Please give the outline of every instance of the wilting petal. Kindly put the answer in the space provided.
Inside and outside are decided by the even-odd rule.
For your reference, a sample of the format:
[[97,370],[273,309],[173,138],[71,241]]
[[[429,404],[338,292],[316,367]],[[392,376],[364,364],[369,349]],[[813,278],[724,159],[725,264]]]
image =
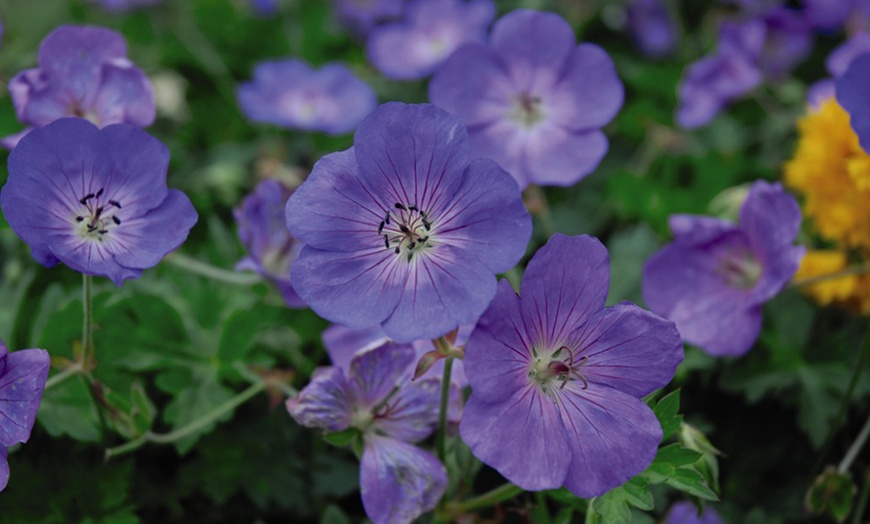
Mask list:
[[571,335],[571,345],[574,349],[575,362],[580,358],[588,359],[579,372],[587,381],[605,385],[636,397],[641,397],[667,384],[673,378],[677,365],[684,359],[681,339],[674,323],[627,302],[618,305],[603,309],[590,318],[576,331]]
[[0,378],[0,448],[7,447],[28,440],[35,420],[49,370],[50,360],[48,352],[41,349],[28,349],[9,353],[6,357],[6,366]]
[[588,498],[599,495],[622,484],[645,469],[655,457],[662,434],[658,420],[649,407],[641,400],[610,388],[593,385],[584,390],[579,382],[573,381],[557,392],[557,401],[568,440],[573,443],[570,449],[570,464],[564,482],[565,487],[577,496]]
[[424,439],[434,432],[438,424],[440,397],[440,379],[434,378],[405,384],[388,402],[384,410],[378,413],[378,418],[376,426],[381,434],[410,443],[414,443]]
[[553,489],[562,486],[570,462],[571,446],[576,446],[577,442],[568,442],[556,407],[551,398],[543,394],[535,385],[527,384],[522,389],[516,390],[507,385],[501,399],[491,402],[484,401],[473,391],[466,404],[460,424],[460,434],[475,456],[500,473],[511,482],[526,490]]
[[395,439],[370,434],[366,436],[360,471],[361,494],[366,513],[375,524],[408,524],[424,513],[434,508],[447,489],[447,477],[445,468],[434,456],[414,446]]
[[411,346],[400,344],[386,344],[381,346],[358,353],[352,358],[348,375],[349,393],[354,405],[366,408],[370,408],[384,401],[398,387],[409,382],[410,377],[409,373],[413,366],[415,353]]
[[306,427],[317,428],[329,432],[342,431],[348,428],[353,414],[353,405],[348,393],[349,387],[346,379],[341,369],[337,367],[329,367],[316,370],[307,386],[301,390],[297,396],[289,398],[286,402],[286,408],[297,423]]
[[528,335],[534,343],[554,348],[590,316],[604,307],[609,285],[609,259],[606,248],[594,237],[583,235],[576,238],[556,233],[533,257],[528,264],[521,287],[523,317]]

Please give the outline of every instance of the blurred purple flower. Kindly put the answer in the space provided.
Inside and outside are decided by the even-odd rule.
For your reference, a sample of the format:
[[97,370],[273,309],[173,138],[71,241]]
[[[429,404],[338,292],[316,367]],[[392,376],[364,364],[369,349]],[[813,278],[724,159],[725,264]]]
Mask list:
[[375,524],[409,523],[425,512],[433,509],[446,490],[447,478],[445,467],[432,455],[413,445],[429,436],[437,428],[440,388],[438,379],[410,382],[406,372],[414,360],[414,350],[408,345],[387,344],[356,353],[346,367],[336,366],[318,369],[307,386],[295,397],[285,403],[290,414],[301,425],[333,432],[354,428],[361,433],[363,444],[360,478],[362,500],[367,514]]
[[234,210],[234,217],[238,225],[238,234],[249,255],[236,265],[236,270],[253,270],[278,286],[287,305],[296,308],[306,307],[305,302],[295,293],[290,280],[290,266],[297,259],[303,245],[293,238],[286,226],[284,212],[287,200],[293,191],[276,179],[268,179],[261,182],[250,195],[245,198],[240,206]]
[[156,5],[162,2],[164,0],[87,0],[93,3],[99,3],[103,9],[115,12],[125,12],[143,7]]
[[405,11],[406,16],[400,20],[375,27],[370,34],[365,48],[371,62],[388,78],[404,80],[424,78],[430,74],[464,42],[484,42],[487,29],[495,14],[495,7],[492,0],[411,0]]
[[724,524],[724,522],[713,508],[706,506],[699,517],[697,508],[691,502],[685,501],[680,501],[672,505],[665,520],[665,524]]
[[278,0],[250,0],[250,5],[256,15],[260,17],[270,17],[275,15],[278,11],[279,6],[278,4]]
[[468,160],[468,137],[462,123],[436,106],[389,103],[378,107],[357,129],[352,149],[324,156],[314,167],[312,173],[288,200],[286,211],[287,224],[294,236],[306,244],[290,272],[294,288],[315,312],[331,321],[358,328],[381,324],[389,338],[401,342],[441,336],[463,323],[474,322],[490,302],[496,287],[495,274],[511,269],[523,255],[531,233],[531,221],[515,181],[490,159]]
[[803,16],[797,11],[785,8],[775,8],[767,12],[761,19],[765,25],[765,33],[764,42],[758,62],[759,67],[765,77],[769,79],[778,80],[784,78],[795,66],[806,58],[812,50],[813,40],[813,34],[812,29]]
[[647,467],[655,456],[663,432],[653,412],[641,398],[670,381],[684,353],[674,324],[628,302],[604,308],[609,282],[609,261],[606,249],[596,238],[588,236],[572,237],[556,234],[536,253],[527,266],[519,298],[505,279],[500,282],[498,293],[471,336],[466,350],[465,367],[472,389],[460,425],[460,434],[476,456],[524,490],[544,490],[564,486],[579,497],[594,497],[620,485]]
[[570,186],[594,170],[608,149],[607,139],[600,129],[615,116],[623,102],[623,87],[606,52],[591,44],[576,45],[573,29],[557,14],[517,9],[495,22],[488,44],[470,43],[463,45],[438,69],[429,86],[430,100],[462,119],[468,128],[473,156],[492,158],[513,175],[523,189],[530,184]]
[[827,31],[837,30],[841,28],[855,7],[856,3],[854,0],[803,0],[803,17],[812,28]]
[[352,74],[344,65],[336,63],[328,64],[316,71],[300,60],[262,61],[254,70],[254,81],[241,84],[238,89],[239,101],[247,117],[254,121],[270,123],[286,128],[308,131],[321,131],[333,135],[346,133],[353,130],[377,105],[376,97],[370,87]]
[[671,14],[660,0],[633,0],[627,9],[628,25],[631,33],[641,51],[650,57],[659,57],[667,55],[674,51],[678,37],[676,24]]
[[180,191],[167,189],[166,182],[169,153],[165,145],[140,128],[125,124],[114,124],[101,130],[83,118],[63,118],[28,134],[10,154],[8,162],[9,177],[0,194],[0,205],[7,221],[19,237],[30,246],[34,259],[50,268],[60,261],[80,273],[108,277],[119,287],[125,279],[139,277],[144,269],[156,265],[164,256],[182,243],[197,220],[197,214],[187,196]]
[[865,151],[870,152],[870,53],[865,53],[853,60],[846,71],[836,82],[836,98],[840,105],[849,113],[851,126],[858,136],[861,146]]
[[27,349],[9,353],[4,343],[0,339],[0,492],[6,487],[9,476],[9,468],[6,460],[7,448],[15,444],[28,442],[34,423],[49,371],[50,359],[47,351],[40,349]]
[[844,74],[854,59],[865,53],[870,53],[870,33],[862,31],[852,35],[849,39],[831,52],[826,59],[826,67],[832,78],[827,78],[819,81],[810,86],[807,98],[810,105],[817,109],[823,100],[835,96],[836,90],[835,80]]
[[800,209],[794,198],[784,192],[780,185],[757,180],[752,186],[740,210],[740,223],[736,224],[709,217],[689,215],[672,215],[669,222],[674,240],[648,260],[644,269],[643,296],[651,310],[675,322],[684,341],[699,346],[713,356],[738,356],[747,352],[758,337],[761,324],[761,304],[776,295],[796,272],[805,251],[804,246],[793,246],[801,221]]
[[405,0],[332,0],[338,21],[348,29],[356,38],[365,39],[375,25],[402,18]]
[[122,36],[114,31],[99,27],[66,25],[55,29],[41,44],[39,54],[39,67],[20,72],[9,82],[9,90],[19,121],[28,127],[20,133],[4,138],[0,145],[10,149],[33,128],[44,126],[62,117],[73,116],[86,118],[101,127],[112,123],[126,123],[138,126],[149,126],[155,119],[155,102],[151,83],[144,73],[126,58],[126,45]]
[[684,74],[678,89],[679,106],[677,110],[676,119],[681,127],[689,129],[700,127],[710,122],[727,103],[757,86],[762,78],[757,63],[765,39],[765,28],[763,22],[756,20],[740,24],[727,22],[720,27],[719,39],[719,48],[716,54],[703,58],[689,66]]

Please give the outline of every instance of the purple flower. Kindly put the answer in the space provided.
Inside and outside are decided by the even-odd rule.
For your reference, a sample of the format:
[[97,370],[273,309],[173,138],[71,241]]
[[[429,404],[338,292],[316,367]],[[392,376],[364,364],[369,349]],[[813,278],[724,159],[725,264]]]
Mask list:
[[390,339],[400,342],[439,337],[463,323],[475,322],[496,292],[495,274],[512,268],[523,255],[531,233],[531,222],[515,182],[490,159],[468,160],[468,137],[462,123],[436,106],[390,103],[378,107],[357,129],[352,149],[324,156],[314,167],[312,173],[288,200],[286,211],[287,225],[294,236],[306,244],[290,272],[295,290],[320,316],[356,329],[381,324]]
[[126,45],[122,36],[114,31],[99,27],[81,26],[61,26],[48,35],[39,48],[39,67],[22,71],[10,80],[9,89],[19,121],[28,127],[22,132],[5,138],[0,144],[10,149],[33,128],[44,126],[62,117],[73,116],[86,118],[101,127],[112,123],[126,123],[138,126],[149,126],[155,119],[155,102],[151,83],[144,73],[126,58]]
[[689,129],[700,127],[710,122],[727,103],[749,91],[760,83],[761,74],[756,61],[760,55],[766,31],[763,22],[755,20],[741,24],[724,23],[720,30],[718,51],[715,55],[703,58],[688,67],[679,86],[679,106],[677,110],[676,119],[680,126]]
[[770,10],[762,18],[766,28],[764,44],[759,59],[759,67],[765,76],[770,79],[779,80],[786,76],[791,69],[806,58],[812,50],[813,38],[812,29],[805,18],[796,11],[782,7]]
[[399,21],[383,24],[373,29],[369,36],[366,48],[370,61],[387,77],[400,80],[419,79],[429,75],[462,44],[468,42],[484,42],[486,31],[495,14],[495,7],[491,0],[412,0],[406,9],[406,17]]
[[197,215],[189,199],[180,191],[167,189],[165,178],[170,157],[166,146],[140,128],[125,124],[112,125],[100,130],[85,119],[65,118],[29,133],[10,154],[8,162],[9,177],[0,194],[0,205],[7,221],[20,238],[29,245],[35,260],[48,267],[61,262],[81,273],[107,277],[120,286],[124,279],[140,277],[143,269],[156,265],[164,256],[182,243],[197,220]]
[[293,59],[261,62],[255,69],[253,82],[241,84],[238,89],[239,101],[246,115],[253,121],[271,123],[285,128],[309,131],[320,131],[330,134],[341,134],[353,130],[377,105],[374,92],[343,65],[336,63],[328,64],[318,70],[313,70],[304,62]]
[[607,151],[608,141],[600,129],[615,116],[623,102],[623,87],[606,52],[591,44],[576,45],[572,27],[556,14],[522,10],[508,13],[494,25],[488,44],[470,43],[463,45],[438,69],[429,87],[430,100],[459,117],[467,125],[473,155],[493,159],[510,172],[522,187],[532,184],[570,186],[594,170]]
[[803,0],[804,9],[803,13],[803,17],[813,28],[823,30],[836,30],[842,27],[855,7],[856,2],[853,0]]
[[278,12],[279,6],[277,0],[250,0],[250,5],[256,15],[260,17],[269,17],[273,16]]
[[667,55],[674,51],[677,43],[677,29],[676,24],[671,14],[660,0],[633,0],[627,11],[629,29],[639,48],[646,54],[653,57],[659,57]]
[[669,511],[664,524],[724,524],[724,522],[713,508],[706,506],[699,516],[696,506],[689,501],[681,501],[674,504]]
[[6,487],[9,475],[9,468],[6,460],[7,448],[15,444],[27,442],[34,424],[50,366],[50,359],[47,351],[40,349],[27,349],[10,353],[0,339],[0,492]]
[[870,51],[870,33],[862,31],[851,36],[849,40],[840,45],[829,54],[826,60],[826,68],[833,78],[827,78],[814,83],[810,88],[807,96],[809,104],[815,108],[820,107],[821,102],[836,95],[836,83],[834,79],[841,77],[847,70],[852,61],[859,56]]
[[162,2],[162,0],[87,0],[93,3],[99,3],[103,9],[119,13],[128,11],[143,7],[156,5]]
[[804,247],[792,245],[797,235],[801,220],[800,210],[794,198],[783,191],[781,185],[758,181],[753,184],[740,210],[740,223],[736,224],[708,217],[688,215],[672,215],[669,223],[675,239],[647,261],[644,271],[643,296],[651,310],[675,322],[684,341],[698,346],[714,356],[738,356],[747,352],[758,337],[761,324],[761,304],[776,295],[796,272],[804,252]]
[[663,433],[655,415],[640,398],[669,382],[684,353],[674,324],[627,302],[604,308],[609,282],[609,262],[606,249],[595,237],[555,235],[534,255],[525,272],[519,298],[507,282],[501,280],[496,298],[481,318],[466,348],[465,367],[472,389],[460,425],[460,434],[476,456],[524,490],[543,490],[564,486],[579,497],[595,497],[621,484],[647,467],[654,457]]
[[426,511],[433,509],[446,490],[447,478],[444,466],[431,454],[413,445],[429,436],[437,426],[440,388],[438,379],[410,382],[406,371],[414,362],[414,351],[410,346],[386,344],[357,353],[346,367],[336,366],[317,370],[309,383],[298,396],[287,401],[287,409],[298,424],[331,432],[343,431],[352,428],[360,432],[363,443],[360,477],[361,493],[366,512],[375,524],[409,523]]
[[870,53],[865,53],[853,60],[846,71],[836,82],[836,98],[840,105],[849,113],[851,126],[858,136],[861,147],[866,151],[870,151]]
[[294,239],[287,228],[284,217],[284,208],[292,190],[276,179],[267,179],[258,184],[253,193],[245,198],[239,208],[234,210],[234,216],[238,226],[238,234],[249,255],[236,265],[236,270],[253,270],[274,283],[278,286],[287,305],[291,307],[305,307],[305,302],[295,293],[290,280],[290,266],[297,259],[303,245]]
[[376,25],[401,18],[406,0],[333,0],[336,13],[339,22],[358,38],[364,39]]

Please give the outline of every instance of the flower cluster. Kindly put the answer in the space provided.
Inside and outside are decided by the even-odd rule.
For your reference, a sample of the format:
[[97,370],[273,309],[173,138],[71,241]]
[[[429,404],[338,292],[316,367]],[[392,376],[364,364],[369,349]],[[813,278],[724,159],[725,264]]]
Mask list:
[[142,71],[127,59],[125,41],[119,33],[100,27],[61,26],[48,35],[41,45],[39,53],[39,67],[20,72],[9,82],[9,90],[19,121],[29,127],[20,133],[7,137],[1,142],[4,147],[11,148],[32,129],[46,125],[60,118],[71,116],[85,118],[100,126],[116,123],[126,123],[138,126],[148,126],[154,121],[156,108],[151,83]]
[[107,277],[120,286],[125,279],[139,277],[144,269],[154,266],[168,253],[183,243],[197,219],[197,214],[187,196],[180,191],[166,188],[169,153],[165,145],[140,128],[125,124],[114,124],[101,130],[86,120],[77,118],[64,118],[28,133],[9,156],[9,178],[0,192],[0,206],[7,221],[19,237],[30,246],[34,259],[49,268],[61,262],[81,273]]
[[50,359],[47,351],[40,349],[31,349],[21,350],[10,353],[0,339],[0,492],[6,487],[10,473],[7,461],[7,448],[16,444],[27,442],[36,419],[36,415],[44,389],[49,370]]
[[633,0],[627,9],[628,26],[635,41],[642,52],[651,57],[661,57],[672,53],[675,49],[678,42],[678,32],[673,16],[661,0]]
[[[362,500],[369,518],[376,524],[409,523],[426,511],[433,509],[446,490],[447,478],[444,466],[433,455],[413,445],[427,437],[436,429],[438,420],[440,381],[434,378],[411,383],[410,376],[416,352],[410,345],[388,343],[361,348],[351,343],[332,345],[333,366],[317,370],[308,385],[295,397],[287,400],[287,408],[293,418],[302,425],[332,433],[352,430],[357,432],[362,442],[360,478]],[[452,405],[459,401],[459,391],[454,388]]]
[[460,122],[436,106],[390,103],[380,106],[357,128],[352,149],[322,157],[307,180],[289,198],[286,208],[287,227],[305,245],[290,272],[294,288],[316,313],[334,322],[360,328],[381,324],[389,337],[401,342],[441,336],[462,324],[476,321],[495,293],[495,274],[512,268],[524,252],[531,234],[531,221],[514,180],[491,160],[468,161],[468,137]]
[[761,326],[761,305],[779,292],[796,272],[804,252],[804,247],[792,245],[800,228],[801,216],[796,200],[783,191],[780,185],[757,181],[752,186],[741,208],[739,224],[703,216],[672,215],[669,222],[675,240],[649,259],[644,267],[643,296],[651,310],[675,322],[684,341],[698,346],[714,356],[738,356],[748,352],[758,337]]
[[465,368],[472,389],[460,425],[461,436],[476,456],[518,486],[531,491],[564,487],[581,497],[593,497],[612,489],[646,468],[654,458],[662,435],[661,427],[642,397],[669,383],[684,354],[675,325],[628,302],[604,308],[609,285],[609,262],[606,248],[592,236],[569,237],[557,234],[528,262],[519,297],[505,280],[500,283],[497,295],[480,320],[466,347]]
[[[850,126],[850,116],[833,97],[828,97],[799,121],[800,139],[793,159],[784,166],[784,182],[801,195],[804,215],[811,221],[815,230],[823,239],[832,244],[832,248],[813,250],[808,253],[796,277],[806,279],[842,271],[849,266],[850,254],[866,260],[870,251],[870,217],[866,212],[870,203],[870,157],[860,145],[858,137]],[[866,275],[846,275],[805,287],[804,291],[821,304],[835,304],[864,313],[870,312],[870,278]]]
[[258,63],[254,73],[254,81],[242,84],[238,89],[239,102],[247,116],[253,121],[269,123],[288,128],[310,131],[320,131],[330,134],[342,134],[353,130],[376,106],[376,97],[367,85],[356,77],[344,66],[337,63],[329,64],[318,70],[313,70],[304,62],[294,59]]
[[600,129],[615,116],[623,101],[623,87],[606,52],[592,44],[576,45],[573,29],[559,15],[518,9],[501,18],[494,26],[488,43],[468,43],[456,51],[437,71],[429,87],[430,100],[460,118],[468,128],[473,155],[493,159],[508,171],[523,188],[530,184],[570,186],[593,171],[607,151],[608,141]]

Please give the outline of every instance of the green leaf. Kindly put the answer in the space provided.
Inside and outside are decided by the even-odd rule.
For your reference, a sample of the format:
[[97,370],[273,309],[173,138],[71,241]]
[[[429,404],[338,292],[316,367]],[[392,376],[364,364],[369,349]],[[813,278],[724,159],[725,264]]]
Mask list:
[[98,442],[102,437],[99,414],[89,391],[86,380],[81,377],[73,377],[44,392],[36,419],[52,436],[57,437],[65,434],[76,440],[87,442]]
[[337,506],[330,504],[326,509],[321,517],[320,524],[351,524],[350,520],[344,512]]
[[654,502],[652,494],[649,490],[649,481],[641,476],[635,476],[618,489],[624,490],[626,501],[631,505],[641,510],[648,511],[654,509]]
[[650,468],[656,470],[668,470],[672,468],[695,463],[702,457],[702,453],[683,447],[680,443],[675,443],[660,448]]
[[611,263],[611,273],[620,277],[611,279],[607,305],[616,304],[625,300],[639,303],[642,299],[641,288],[644,262],[659,248],[659,239],[653,230],[646,224],[641,223],[617,232],[610,236],[607,245]]
[[659,400],[653,410],[663,430],[663,441],[667,439],[675,433],[680,426],[683,417],[678,413],[680,404],[680,390],[678,389],[666,395]]
[[323,437],[325,441],[333,445],[341,447],[351,444],[356,439],[362,435],[359,430],[355,428],[350,428],[343,431],[327,433]]
[[623,524],[631,522],[631,511],[625,497],[625,493],[621,488],[616,488],[598,497],[592,499],[586,518],[586,524]]
[[840,473],[833,467],[829,466],[822,474],[817,477],[805,495],[805,504],[808,510],[817,515],[828,514],[839,522],[844,521],[851,511],[857,489],[849,475]]

